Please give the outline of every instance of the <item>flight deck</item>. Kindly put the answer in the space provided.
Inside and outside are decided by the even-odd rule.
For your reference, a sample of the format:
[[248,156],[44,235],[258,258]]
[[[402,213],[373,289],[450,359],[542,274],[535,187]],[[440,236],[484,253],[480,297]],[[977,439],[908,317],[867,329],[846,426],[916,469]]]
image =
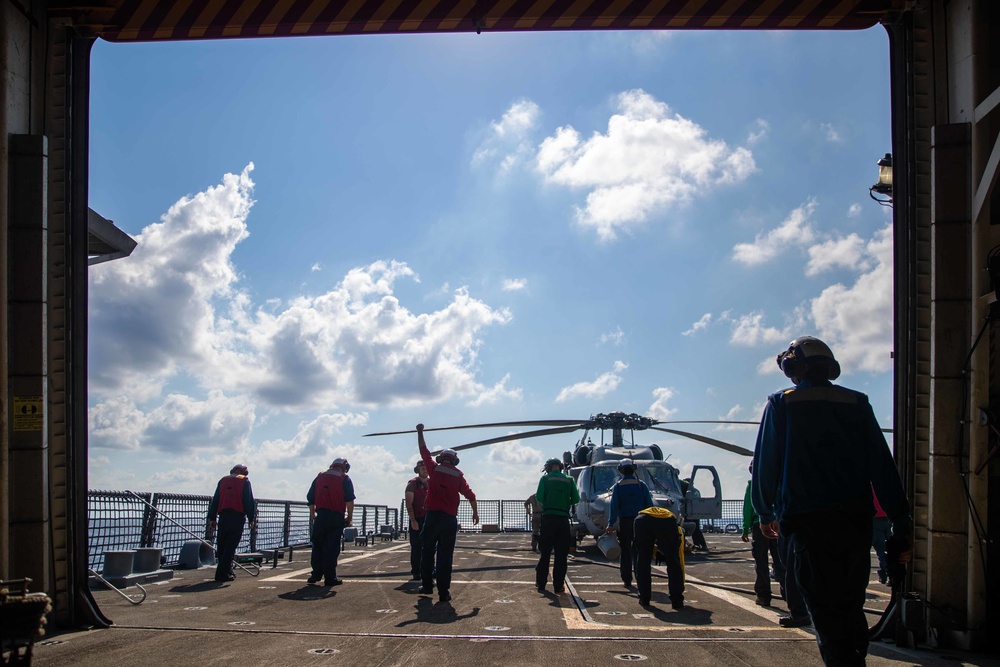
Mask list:
[[[616,562],[607,561],[590,539],[570,557],[565,594],[539,593],[534,586],[535,555],[530,549],[530,533],[460,533],[457,540],[450,603],[419,593],[419,583],[409,577],[409,544],[406,538],[345,547],[337,571],[344,584],[336,587],[309,585],[309,549],[286,551],[277,562],[265,562],[256,578],[237,568],[235,582],[215,583],[213,567],[177,571],[172,579],[147,585],[146,601],[134,606],[111,590],[95,590],[95,596],[114,626],[108,629],[49,634],[34,645],[34,665],[83,667],[183,665],[193,667],[208,665],[534,665],[583,667],[628,662],[695,667],[702,665],[820,667],[822,663],[811,628],[781,628],[776,621],[786,609],[773,582],[774,607],[757,607],[752,590],[754,571],[750,548],[737,534],[707,533],[709,551],[688,553],[685,608],[673,611],[667,596],[665,567],[654,567],[652,605],[640,607],[635,589],[623,586]],[[873,667],[896,665],[1000,665],[999,661],[961,652],[899,647],[882,640],[871,645],[868,664]],[[873,570],[866,606],[872,626],[889,601],[889,587],[879,584]],[[139,593],[133,586],[123,592]]]

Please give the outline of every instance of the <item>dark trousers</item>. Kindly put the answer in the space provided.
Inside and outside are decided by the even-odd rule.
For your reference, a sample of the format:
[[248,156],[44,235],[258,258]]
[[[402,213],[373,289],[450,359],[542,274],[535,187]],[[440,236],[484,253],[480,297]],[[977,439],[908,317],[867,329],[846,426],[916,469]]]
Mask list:
[[553,589],[558,592],[564,590],[568,555],[572,540],[569,521],[567,516],[547,515],[542,515],[539,542],[540,555],[536,568],[536,588],[544,588],[547,582],[550,562],[554,551],[554,559],[552,563]]
[[421,534],[425,521],[425,517],[413,517],[418,524],[418,528],[414,530],[411,525],[408,532],[410,545],[410,554],[411,574],[414,579],[419,578],[421,574],[422,542]]
[[691,536],[692,540],[692,545],[700,549],[707,550],[707,543],[700,526],[700,520],[695,520],[695,526]]
[[337,563],[341,549],[343,532],[345,525],[345,518],[343,514],[329,510],[318,509],[313,527],[311,564],[312,570],[311,574],[314,579],[323,577],[324,583],[329,584],[337,578]]
[[453,566],[453,559],[458,527],[457,518],[440,510],[428,510],[421,534],[422,541],[421,568],[422,587],[429,590],[433,588],[435,572],[436,571],[438,589],[439,594],[449,593]]
[[781,587],[781,591],[791,616],[798,618],[805,616],[809,613],[794,575],[794,565],[795,555],[792,549],[788,538],[783,531],[779,531],[778,548],[780,564],[782,568],[780,572],[776,571]]
[[888,565],[885,545],[887,540],[891,537],[891,521],[886,517],[878,517],[873,519],[873,532],[872,545],[876,552],[879,565],[877,574],[878,574],[880,581],[886,580],[888,576]]
[[245,523],[245,514],[232,510],[223,510],[219,515],[217,526],[217,567],[215,575],[215,579],[225,579],[233,574],[233,564],[237,548],[240,542]]
[[[772,597],[770,570],[768,559],[769,555],[779,581],[784,581],[784,569],[781,563],[778,548],[778,541],[764,536],[758,522],[751,526],[752,553],[755,564],[755,577],[754,590],[757,597],[769,603]],[[784,584],[781,584],[782,595],[784,598]]]
[[668,592],[672,603],[683,602],[684,573],[679,554],[681,539],[676,518],[658,518],[640,513],[634,520],[634,542],[636,557],[636,566],[635,575],[640,601],[650,601],[652,589],[652,562],[654,546],[659,550],[666,562],[668,578]]
[[636,564],[636,557],[634,545],[634,516],[622,516],[619,520],[619,526],[616,534],[621,550],[619,567],[622,580],[626,585],[631,585],[633,577],[632,574]]
[[827,511],[796,515],[781,521],[781,532],[786,534],[793,556],[794,578],[812,618],[821,655],[826,667],[864,667],[868,644],[868,627],[864,609],[871,565],[872,516],[864,513],[850,514],[834,511]]

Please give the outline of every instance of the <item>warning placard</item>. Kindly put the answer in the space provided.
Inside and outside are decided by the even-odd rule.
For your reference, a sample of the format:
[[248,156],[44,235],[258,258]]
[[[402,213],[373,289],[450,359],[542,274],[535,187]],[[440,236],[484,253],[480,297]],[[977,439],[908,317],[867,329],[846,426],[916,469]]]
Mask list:
[[15,432],[22,431],[42,431],[44,419],[43,396],[13,396],[13,429]]

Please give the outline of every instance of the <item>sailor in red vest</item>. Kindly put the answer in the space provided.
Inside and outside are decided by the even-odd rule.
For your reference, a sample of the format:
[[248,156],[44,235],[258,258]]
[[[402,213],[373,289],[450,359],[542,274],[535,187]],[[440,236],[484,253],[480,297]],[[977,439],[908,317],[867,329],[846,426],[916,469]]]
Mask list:
[[217,527],[217,557],[218,561],[215,580],[221,582],[234,580],[233,562],[235,558],[236,550],[242,537],[245,522],[248,517],[251,530],[256,527],[257,509],[248,475],[248,468],[241,464],[233,467],[230,473],[219,481],[208,510],[209,532],[215,532]]
[[411,575],[414,580],[420,579],[421,575],[420,568],[422,552],[421,532],[426,518],[426,499],[428,487],[428,476],[427,469],[423,461],[419,461],[414,467],[414,471],[417,475],[408,482],[404,493],[405,505],[409,519],[409,526],[408,531],[411,550],[410,558],[411,564]]
[[307,495],[313,527],[312,536],[311,574],[307,583],[316,584],[322,577],[325,586],[336,586],[344,582],[336,576],[337,563],[340,552],[344,527],[351,527],[355,496],[353,484],[347,473],[351,467],[345,458],[337,458],[331,464],[328,470],[318,475],[311,485]]
[[419,423],[416,427],[420,455],[429,475],[429,482],[426,505],[427,509],[422,535],[423,548],[421,562],[421,594],[432,594],[435,571],[437,577],[439,600],[443,602],[451,600],[450,587],[454,549],[459,528],[457,515],[461,494],[469,500],[472,508],[472,518],[474,525],[479,523],[478,509],[475,495],[457,466],[459,459],[456,452],[450,449],[442,450],[434,460],[426,445],[423,433],[424,425]]

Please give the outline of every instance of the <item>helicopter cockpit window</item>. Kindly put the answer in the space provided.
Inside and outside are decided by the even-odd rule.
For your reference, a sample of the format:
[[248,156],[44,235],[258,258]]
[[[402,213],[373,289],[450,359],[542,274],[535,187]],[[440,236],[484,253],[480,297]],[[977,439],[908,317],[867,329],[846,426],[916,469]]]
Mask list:
[[643,481],[645,482],[652,492],[678,494],[680,493],[680,486],[676,471],[671,466],[665,465],[648,464],[641,467]]
[[592,468],[591,479],[592,491],[596,494],[602,494],[608,492],[619,478],[617,471],[614,467],[606,466],[595,466]]

